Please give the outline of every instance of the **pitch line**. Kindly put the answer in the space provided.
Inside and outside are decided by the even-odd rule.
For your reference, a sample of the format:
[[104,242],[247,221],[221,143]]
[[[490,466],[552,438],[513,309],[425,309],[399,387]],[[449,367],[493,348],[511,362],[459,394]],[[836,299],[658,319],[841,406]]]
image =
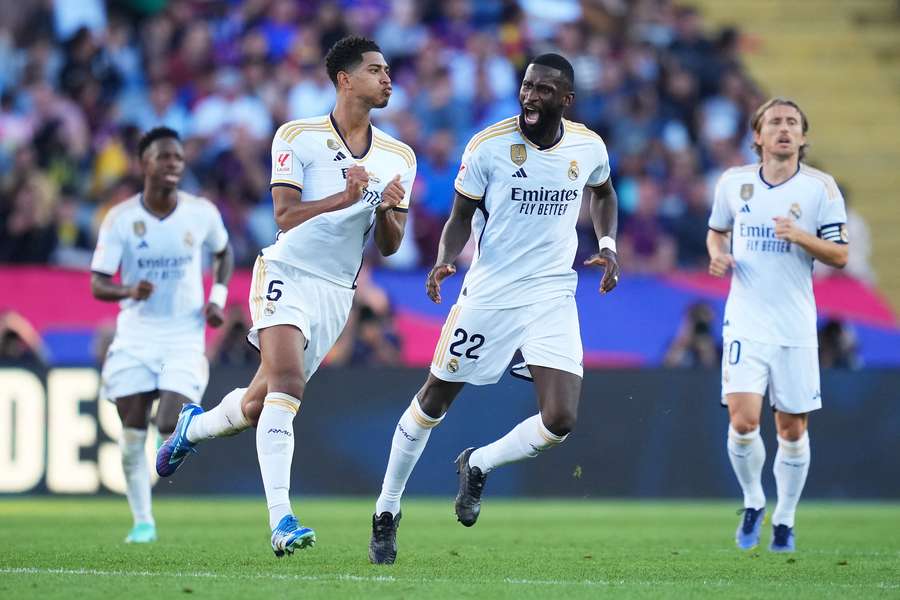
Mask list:
[[[438,578],[395,577],[390,575],[372,576],[345,574],[322,575],[280,574],[255,574],[251,573],[238,575],[205,571],[185,572],[100,570],[96,569],[41,568],[33,567],[0,567],[0,574],[11,575],[66,575],[100,577],[143,577],[196,578],[242,580],[287,580],[317,582],[411,583],[423,584],[444,583],[454,584],[460,582],[454,579]],[[505,583],[511,585],[573,587],[589,587],[636,586],[643,587],[666,586],[683,586],[685,581],[636,581],[623,579],[617,580],[545,580],[508,578],[481,582],[490,584]],[[813,587],[838,588],[873,588],[887,590],[900,589],[900,583],[893,581],[882,581],[859,584],[849,583],[808,583]],[[743,586],[745,582],[735,582],[719,579],[694,582],[710,587],[723,587]],[[776,587],[787,584],[787,582],[777,582]]]

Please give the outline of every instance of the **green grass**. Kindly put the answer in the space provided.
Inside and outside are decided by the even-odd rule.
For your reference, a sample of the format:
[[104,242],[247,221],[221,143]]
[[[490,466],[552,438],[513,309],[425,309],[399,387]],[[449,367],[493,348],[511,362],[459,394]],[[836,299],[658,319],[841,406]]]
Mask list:
[[[393,566],[369,566],[366,556],[372,500],[297,498],[294,509],[318,532],[318,546],[278,560],[269,549],[263,500],[183,498],[157,500],[154,509],[161,541],[147,546],[127,546],[121,542],[131,522],[124,499],[10,499],[0,501],[0,598],[84,599],[93,598],[320,598],[480,598],[711,597],[744,598],[900,597],[900,504],[801,504],[797,532],[798,551],[794,556],[774,555],[762,548],[745,553],[734,549],[732,538],[738,519],[735,503],[690,502],[506,501],[488,498],[478,525],[468,530],[454,521],[451,499],[406,501],[399,536],[399,561]],[[767,545],[771,529],[764,527],[763,543]]]

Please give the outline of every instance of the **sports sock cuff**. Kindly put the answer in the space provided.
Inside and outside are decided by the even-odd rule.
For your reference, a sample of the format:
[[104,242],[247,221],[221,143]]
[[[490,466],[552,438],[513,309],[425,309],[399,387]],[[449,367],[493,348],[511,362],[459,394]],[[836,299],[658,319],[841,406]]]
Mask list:
[[129,428],[127,427],[122,430],[122,438],[125,444],[133,444],[138,443],[142,445],[146,440],[148,433],[146,429]]
[[748,445],[752,443],[757,439],[760,438],[760,429],[759,427],[745,434],[741,434],[730,425],[729,424],[728,436],[730,440],[739,445]]
[[779,448],[785,453],[790,456],[798,456],[808,452],[810,444],[808,432],[805,432],[797,441],[790,441],[778,436],[778,440]]
[[410,405],[410,413],[417,425],[425,429],[430,429],[435,427],[443,421],[444,416],[436,418],[427,415],[422,409],[419,403],[417,396],[414,396]]
[[297,398],[285,393],[279,392],[270,392],[265,397],[264,402],[264,406],[267,405],[281,408],[285,410],[289,411],[293,414],[297,413],[300,407],[301,401]]
[[568,436],[568,434],[560,436],[553,433],[543,424],[542,417],[537,419],[538,432],[541,438],[549,445],[557,445],[563,442]]

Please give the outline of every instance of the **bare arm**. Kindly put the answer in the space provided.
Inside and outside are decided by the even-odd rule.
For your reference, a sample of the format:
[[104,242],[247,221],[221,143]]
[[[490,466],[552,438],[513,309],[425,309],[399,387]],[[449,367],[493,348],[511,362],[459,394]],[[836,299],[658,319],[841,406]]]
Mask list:
[[363,189],[368,185],[368,176],[364,168],[358,165],[348,169],[345,190],[319,200],[301,202],[301,193],[299,189],[281,185],[276,185],[272,190],[275,221],[280,231],[287,231],[321,214],[338,210],[351,206],[361,198]]
[[114,283],[111,275],[101,273],[94,271],[91,277],[91,288],[92,294],[96,299],[104,301],[119,301],[127,298],[131,298],[137,300],[144,300],[152,293],[153,285],[149,281],[143,280],[132,286],[127,286]]
[[722,277],[727,274],[728,270],[736,265],[729,248],[730,238],[730,232],[723,232],[712,229],[708,230],[706,243],[710,259],[709,273],[717,277]]
[[[591,191],[590,210],[591,218],[598,241],[607,237],[615,240],[617,233],[617,195],[612,184],[611,177],[606,182],[597,187],[586,187]],[[617,285],[620,272],[616,251],[609,247],[605,247],[585,261],[585,265],[599,266],[604,269],[604,274],[600,284],[600,293],[606,293],[612,291]]]
[[382,202],[376,209],[375,242],[382,256],[389,256],[395,253],[399,248],[403,238],[407,214],[400,210],[394,210],[402,201],[405,195],[405,190],[399,182],[400,176],[398,175],[386,186],[382,193]]
[[225,301],[225,295],[217,296],[216,286],[224,286],[223,292],[227,292],[227,285],[231,278],[234,267],[234,254],[229,243],[223,250],[213,255],[212,268],[214,283],[209,300],[204,307],[204,316],[207,324],[213,327],[220,327],[225,321],[224,307]]
[[842,268],[846,266],[848,260],[849,246],[845,243],[841,244],[823,239],[796,226],[796,222],[789,217],[775,217],[775,233],[776,237],[798,245],[816,259],[831,267]]
[[444,227],[439,244],[437,261],[435,265],[429,273],[426,283],[426,290],[429,297],[435,303],[441,303],[440,288],[441,282],[457,270],[453,264],[468,241],[471,234],[471,222],[478,205],[477,201],[460,194],[456,193],[451,213]]
[[223,250],[213,255],[212,264],[212,270],[214,278],[214,283],[220,283],[226,286],[232,277],[234,266],[234,254],[231,245],[227,244]]

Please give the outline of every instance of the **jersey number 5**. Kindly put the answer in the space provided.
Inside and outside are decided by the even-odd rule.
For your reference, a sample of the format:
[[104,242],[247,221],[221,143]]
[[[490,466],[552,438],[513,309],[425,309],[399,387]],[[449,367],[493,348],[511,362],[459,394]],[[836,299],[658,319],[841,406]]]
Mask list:
[[266,296],[266,299],[270,301],[277,301],[282,297],[283,291],[276,286],[283,285],[284,282],[280,280],[272,280],[269,284]]
[[450,354],[459,357],[464,355],[457,348],[469,342],[473,344],[465,352],[466,358],[476,359],[480,358],[474,352],[482,346],[485,340],[484,336],[480,334],[472,334],[470,337],[465,330],[459,328],[453,333],[455,340],[449,347]]

